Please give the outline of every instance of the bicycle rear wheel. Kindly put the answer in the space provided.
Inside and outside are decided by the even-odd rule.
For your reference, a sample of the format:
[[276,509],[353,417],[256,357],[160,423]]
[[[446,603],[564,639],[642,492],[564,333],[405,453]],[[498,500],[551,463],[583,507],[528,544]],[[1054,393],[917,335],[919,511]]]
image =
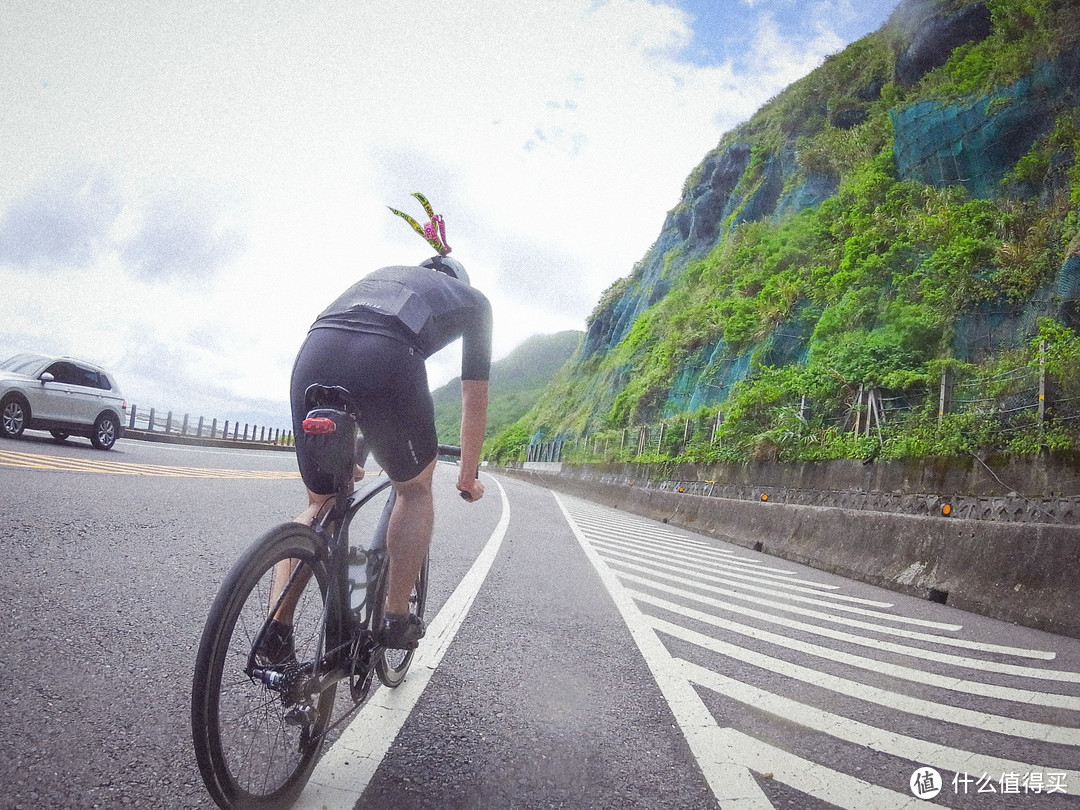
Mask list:
[[[310,527],[292,523],[274,528],[254,543],[234,566],[221,587],[205,625],[198,653],[192,689],[192,731],[196,757],[204,782],[215,802],[222,808],[282,808],[293,804],[313,770],[333,706],[335,686],[307,696],[299,686],[325,649],[325,603],[329,577],[319,549],[322,545]],[[289,559],[296,561],[285,592],[297,602],[293,613],[292,654],[278,654],[276,662],[255,656],[254,647],[267,625],[276,563]]]
[[[388,687],[393,688],[401,684],[410,666],[415,651],[384,648],[378,655],[375,664],[377,674],[381,682]],[[423,618],[426,602],[429,561],[426,557],[410,597],[409,612]],[[376,601],[375,627],[381,626],[385,605],[385,593],[381,593]]]

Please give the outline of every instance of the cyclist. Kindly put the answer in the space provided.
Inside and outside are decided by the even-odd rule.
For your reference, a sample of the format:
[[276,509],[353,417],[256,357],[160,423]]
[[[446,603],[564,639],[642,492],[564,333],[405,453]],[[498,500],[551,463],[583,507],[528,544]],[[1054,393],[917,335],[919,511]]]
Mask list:
[[291,382],[291,402],[299,468],[308,490],[308,505],[295,520],[310,524],[333,492],[332,484],[306,452],[307,441],[300,424],[305,417],[304,393],[310,384],[340,386],[350,391],[359,410],[359,426],[368,447],[392,481],[397,496],[386,535],[390,560],[385,622],[380,630],[380,642],[391,648],[414,649],[426,631],[422,620],[408,611],[410,594],[427,554],[433,530],[432,478],[438,452],[433,408],[424,360],[458,338],[462,338],[462,369],[461,461],[456,487],[470,503],[481,499],[485,490],[477,475],[486,425],[491,348],[492,316],[488,298],[471,286],[464,266],[450,257],[442,218],[435,215],[423,195],[416,194],[432,220],[423,228],[397,210],[439,253],[415,266],[390,266],[374,271],[346,290],[316,318],[295,360]]

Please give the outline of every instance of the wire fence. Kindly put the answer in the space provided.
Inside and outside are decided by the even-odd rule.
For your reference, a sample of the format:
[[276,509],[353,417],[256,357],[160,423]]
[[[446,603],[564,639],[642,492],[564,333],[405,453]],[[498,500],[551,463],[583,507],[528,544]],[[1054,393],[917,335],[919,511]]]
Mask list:
[[135,405],[130,405],[127,428],[165,436],[174,436],[226,441],[266,444],[281,446],[293,446],[293,435],[291,431],[235,420],[211,418],[200,416],[196,419],[185,413],[181,418],[172,411],[159,412],[153,407],[141,410]]
[[[815,412],[815,404],[806,396],[777,413],[786,417],[789,425],[771,424],[772,435],[808,443],[816,441],[815,430],[822,435],[874,438],[883,443],[902,430],[911,432],[939,430],[953,416],[981,416],[983,423],[992,425],[999,441],[1024,432],[1039,442],[1049,428],[1080,435],[1080,388],[1055,383],[1040,365],[1026,365],[995,372],[980,367],[944,368],[938,386],[921,384],[901,391],[861,385],[838,406],[827,412]],[[687,416],[613,430],[598,431],[576,437],[560,436],[553,440],[531,442],[527,449],[524,461],[595,463],[641,460],[677,460],[704,451],[722,449],[724,442],[724,411]]]

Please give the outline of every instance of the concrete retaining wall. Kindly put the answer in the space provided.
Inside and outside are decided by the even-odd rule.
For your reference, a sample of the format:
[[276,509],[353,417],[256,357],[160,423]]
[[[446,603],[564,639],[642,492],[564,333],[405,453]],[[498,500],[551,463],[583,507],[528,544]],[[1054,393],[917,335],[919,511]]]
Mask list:
[[508,469],[506,473],[561,491],[837,574],[1019,624],[1080,638],[1080,527],[1055,524],[1010,523],[720,498],[588,480],[572,475]]

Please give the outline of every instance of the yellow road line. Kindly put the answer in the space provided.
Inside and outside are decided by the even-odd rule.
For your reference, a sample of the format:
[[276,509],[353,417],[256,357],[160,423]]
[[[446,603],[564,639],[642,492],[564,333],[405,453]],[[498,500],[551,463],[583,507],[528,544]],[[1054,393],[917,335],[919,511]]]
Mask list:
[[299,473],[294,471],[216,469],[141,464],[137,463],[100,461],[0,450],[0,467],[108,474],[168,477],[194,477],[198,478],[272,480],[299,479]]

